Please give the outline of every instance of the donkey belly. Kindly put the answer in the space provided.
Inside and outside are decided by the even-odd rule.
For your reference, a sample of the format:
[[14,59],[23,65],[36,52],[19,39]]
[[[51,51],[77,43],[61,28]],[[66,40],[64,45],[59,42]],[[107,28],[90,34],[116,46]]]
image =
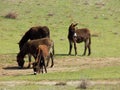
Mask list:
[[83,42],[83,39],[81,38],[77,38],[76,42],[79,43]]

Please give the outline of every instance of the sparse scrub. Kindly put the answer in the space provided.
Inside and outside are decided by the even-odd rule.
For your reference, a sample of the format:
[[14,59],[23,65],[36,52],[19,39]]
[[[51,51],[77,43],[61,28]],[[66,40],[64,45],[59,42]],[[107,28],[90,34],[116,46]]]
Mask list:
[[5,18],[14,19],[16,19],[18,15],[16,12],[9,12],[6,16],[5,14]]
[[81,81],[81,82],[76,89],[87,89],[88,87],[88,81],[84,79],[82,80]]

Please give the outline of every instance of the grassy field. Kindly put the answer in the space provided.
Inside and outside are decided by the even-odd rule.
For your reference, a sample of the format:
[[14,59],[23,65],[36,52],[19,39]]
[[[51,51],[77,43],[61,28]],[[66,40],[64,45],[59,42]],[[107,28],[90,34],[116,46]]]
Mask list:
[[[119,8],[120,8],[119,4],[119,0],[114,1],[110,0],[98,1],[100,0],[91,0],[87,1],[79,0],[70,0],[66,1],[62,0],[50,0],[52,1],[45,0],[47,1],[41,0],[23,0],[25,1],[19,0],[0,0],[0,12],[1,10],[0,17],[0,53],[3,54],[14,53],[18,53],[18,46],[17,44],[26,31],[32,26],[45,25],[49,27],[51,32],[51,38],[54,40],[55,44],[55,48],[56,54],[67,54],[68,52],[68,42],[67,38],[68,30],[69,25],[73,22],[76,22],[80,24],[78,24],[78,28],[83,28],[85,27],[90,29],[92,34],[98,36],[96,37],[92,37],[92,53],[91,57],[119,57],[120,53],[119,51],[120,45],[119,38],[120,34],[119,32],[120,24],[119,26],[120,20],[120,12]],[[12,19],[4,18],[8,13],[12,13],[13,12],[17,14],[17,19]],[[79,44],[78,47],[78,53],[80,56],[83,52],[83,44]]]
[[[16,55],[19,51],[18,44],[17,44],[26,31],[32,26],[45,25],[49,27],[51,35],[51,39],[53,39],[55,43],[55,63],[60,63],[56,60],[67,60],[71,59],[75,60],[79,59],[82,61],[87,58],[87,59],[91,59],[84,62],[83,61],[83,65],[87,62],[88,66],[93,59],[96,59],[92,61],[98,62],[97,61],[101,62],[105,60],[107,62],[105,66],[100,63],[101,67],[92,66],[80,69],[73,71],[63,71],[51,72],[47,74],[34,76],[35,75],[30,75],[30,74],[13,76],[9,75],[0,77],[0,81],[25,80],[32,81],[39,81],[44,80],[57,81],[82,80],[80,79],[101,80],[119,80],[120,78],[120,69],[119,65],[120,51],[120,29],[120,4],[119,6],[120,1],[118,0],[0,0],[0,62],[1,68],[6,66],[7,68],[7,65],[17,65],[15,59],[16,61]],[[92,42],[91,46],[92,52],[91,56],[87,57],[88,56],[82,57],[80,56],[82,55],[84,48],[84,43],[78,44],[77,43],[78,51],[78,56],[67,56],[69,47],[67,37],[68,32],[68,28],[69,26],[72,22],[75,23],[79,23],[77,28],[89,28],[91,32],[92,36]],[[17,88],[24,90],[26,90],[26,88],[36,88],[38,90],[43,88],[45,90],[49,90],[47,89],[49,86],[50,90],[62,89],[65,90],[73,90],[76,88],[72,86],[65,86],[61,87],[57,86],[42,85],[44,86],[32,85],[31,84],[23,88],[23,85],[19,86],[9,86],[5,88],[10,89],[8,90],[13,90]],[[115,85],[98,85],[88,88],[94,90],[101,88],[100,90],[119,90],[120,87],[118,83],[115,87]],[[10,13],[14,13],[17,17],[15,19],[7,18],[5,16]],[[110,61],[115,60],[117,61],[113,62],[109,65],[108,65],[110,62],[106,60],[108,58],[114,58]],[[4,89],[4,85],[0,85],[1,89]],[[82,65],[77,64],[79,65],[73,67],[81,67]],[[67,68],[71,68],[72,66],[68,66]],[[74,51],[72,51],[72,54],[74,55]],[[95,63],[97,64],[99,65],[99,63]],[[74,60],[73,62],[70,63],[74,63]],[[118,58],[118,60],[115,59]],[[80,63],[82,62],[77,62]],[[103,64],[105,63],[104,61]]]

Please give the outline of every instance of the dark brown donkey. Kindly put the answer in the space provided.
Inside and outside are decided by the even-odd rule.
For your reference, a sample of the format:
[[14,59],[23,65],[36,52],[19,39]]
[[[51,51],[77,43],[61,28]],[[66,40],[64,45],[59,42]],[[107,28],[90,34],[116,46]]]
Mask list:
[[75,55],[77,55],[77,50],[76,43],[79,43],[84,42],[85,44],[84,52],[83,55],[87,54],[86,53],[87,47],[88,49],[88,55],[92,54],[91,53],[91,36],[90,32],[87,28],[77,29],[74,27],[78,24],[74,24],[72,23],[69,27],[68,35],[69,45],[69,55],[71,55],[72,45],[72,43],[74,43]]
[[[32,27],[25,33],[21,39],[18,44],[19,44],[19,46],[20,50],[21,50],[24,44],[29,40],[39,39],[47,37],[50,38],[50,32],[48,27],[46,26],[38,26],[36,27]],[[31,56],[29,53],[29,61],[31,61]],[[28,68],[30,67],[29,65]]]
[[50,53],[50,48],[48,46],[44,45],[39,45],[37,49],[37,56],[35,62],[33,63],[33,67],[34,75],[36,75],[38,73],[42,72],[43,73],[44,72],[43,69],[45,69],[45,74],[46,72],[47,74],[47,71],[45,63],[46,60],[49,59],[50,56],[49,51]]
[[[25,43],[20,51],[17,55],[17,62],[19,67],[20,65],[20,68],[23,68],[25,60],[24,62],[24,59],[25,55],[29,53],[34,57],[35,60],[37,56],[36,54],[38,53],[36,53],[37,51],[38,46],[41,45],[45,45],[51,49],[48,50],[50,50],[49,54],[50,52],[51,64],[52,62],[51,66],[52,68],[54,64],[53,60],[54,48],[54,43],[51,39],[47,38],[41,38],[43,39],[39,39],[31,40]],[[28,66],[32,65],[31,64],[31,61],[30,60]],[[48,61],[46,66],[48,66],[49,59]]]

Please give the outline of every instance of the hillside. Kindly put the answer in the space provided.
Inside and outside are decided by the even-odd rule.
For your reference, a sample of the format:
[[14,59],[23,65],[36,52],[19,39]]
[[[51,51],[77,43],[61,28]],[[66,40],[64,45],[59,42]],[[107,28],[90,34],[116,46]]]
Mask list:
[[[32,26],[45,25],[49,27],[51,32],[51,38],[54,40],[55,44],[55,50],[56,54],[67,54],[68,52],[68,42],[67,38],[68,30],[69,25],[73,22],[75,23],[79,23],[77,28],[89,28],[91,31],[93,37],[92,38],[92,56],[90,57],[119,57],[120,53],[120,41],[119,43],[120,35],[120,31],[119,33],[120,25],[120,4],[119,6],[120,1],[118,0],[66,0],[0,0],[0,50],[0,54],[3,54],[18,53],[19,49],[17,44],[26,31]],[[80,56],[83,52],[83,44],[78,44],[78,53]],[[16,14],[15,19],[8,18],[4,17],[10,13]]]

